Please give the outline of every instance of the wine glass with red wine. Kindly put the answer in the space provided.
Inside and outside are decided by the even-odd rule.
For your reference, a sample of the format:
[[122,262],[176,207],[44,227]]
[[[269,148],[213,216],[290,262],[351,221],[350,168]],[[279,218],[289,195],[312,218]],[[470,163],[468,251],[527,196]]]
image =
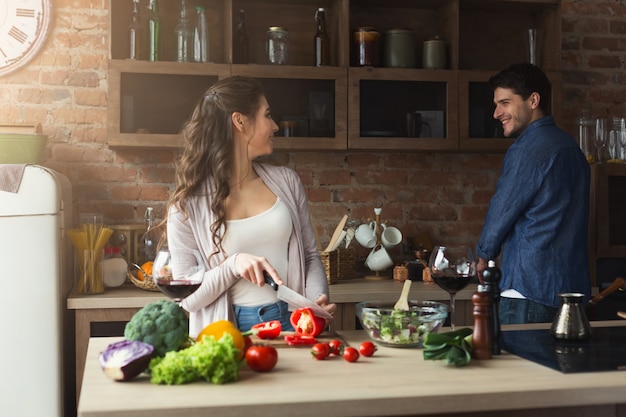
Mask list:
[[451,330],[454,330],[455,297],[457,292],[461,290],[467,286],[471,280],[477,276],[476,265],[476,259],[470,247],[466,246],[436,246],[431,255],[429,261],[429,267],[432,279],[441,288],[447,291],[450,295],[450,324]]
[[[169,250],[160,250],[157,254],[153,266],[153,277],[155,284],[159,290],[180,305],[182,300],[194,292],[200,287],[203,277],[203,269],[198,265],[189,268],[186,272],[181,274],[174,270],[171,255]],[[200,259],[197,255],[195,259]]]

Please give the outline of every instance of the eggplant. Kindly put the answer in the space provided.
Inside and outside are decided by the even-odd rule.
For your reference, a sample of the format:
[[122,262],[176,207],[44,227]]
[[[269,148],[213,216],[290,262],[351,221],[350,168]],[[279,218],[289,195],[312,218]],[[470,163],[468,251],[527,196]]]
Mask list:
[[152,345],[139,341],[125,340],[113,343],[107,346],[106,350],[100,353],[99,360],[101,368],[108,377],[116,381],[127,381],[133,379],[147,369],[152,358],[154,350]]

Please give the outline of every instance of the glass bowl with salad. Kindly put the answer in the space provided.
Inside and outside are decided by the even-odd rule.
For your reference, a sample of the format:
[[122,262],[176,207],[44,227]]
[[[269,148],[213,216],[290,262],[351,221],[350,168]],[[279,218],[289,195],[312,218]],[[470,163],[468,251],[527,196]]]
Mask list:
[[395,347],[421,347],[427,333],[437,332],[446,320],[448,313],[448,306],[439,302],[429,301],[416,301],[410,300],[408,311],[394,309],[394,302],[361,302],[356,305],[356,312],[362,326],[372,340],[384,346]]

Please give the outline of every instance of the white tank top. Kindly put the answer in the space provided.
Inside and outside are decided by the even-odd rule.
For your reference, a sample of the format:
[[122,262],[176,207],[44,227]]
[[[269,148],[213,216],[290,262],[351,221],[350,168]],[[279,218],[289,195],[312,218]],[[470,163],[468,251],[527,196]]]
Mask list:
[[[288,245],[293,226],[288,208],[278,197],[276,203],[269,209],[257,215],[247,218],[227,221],[227,230],[222,244],[226,253],[231,254],[238,252],[243,252],[267,258],[283,280],[287,280],[288,266]],[[255,306],[277,302],[276,292],[268,285],[260,287],[244,279],[240,279],[229,291],[233,304],[244,306]]]

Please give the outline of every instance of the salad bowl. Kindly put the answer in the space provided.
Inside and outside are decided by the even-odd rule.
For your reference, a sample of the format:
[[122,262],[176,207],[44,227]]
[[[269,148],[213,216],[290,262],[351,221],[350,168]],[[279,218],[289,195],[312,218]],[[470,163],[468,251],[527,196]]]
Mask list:
[[448,306],[439,302],[429,301],[419,301],[409,300],[409,309],[405,311],[394,309],[394,302],[381,302],[369,301],[358,303],[355,308],[362,327],[373,341],[383,346],[394,347],[421,347],[427,333],[437,332],[444,323],[448,313]]

